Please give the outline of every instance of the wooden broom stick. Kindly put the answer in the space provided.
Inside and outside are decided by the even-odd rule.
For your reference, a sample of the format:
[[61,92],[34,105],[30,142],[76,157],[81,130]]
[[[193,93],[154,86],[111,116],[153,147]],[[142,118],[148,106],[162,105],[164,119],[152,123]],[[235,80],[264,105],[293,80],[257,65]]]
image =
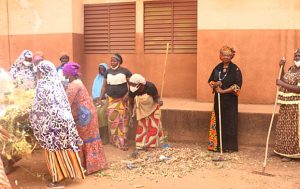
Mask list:
[[169,47],[169,43],[167,43],[166,48],[166,52],[164,65],[163,70],[163,76],[161,90],[160,98],[162,99],[164,86],[166,73],[167,62]]
[[[267,158],[268,152],[269,140],[272,127],[275,113],[277,105],[278,96],[279,90],[279,86],[277,86],[276,96],[274,105],[273,110],[273,111],[270,123],[267,137],[266,146],[265,155],[263,164],[263,168],[262,172],[264,173],[265,172],[265,168],[267,163]],[[283,67],[281,64],[279,73],[278,78],[279,79],[280,79],[282,74]],[[282,59],[283,60],[285,60],[284,56]]]

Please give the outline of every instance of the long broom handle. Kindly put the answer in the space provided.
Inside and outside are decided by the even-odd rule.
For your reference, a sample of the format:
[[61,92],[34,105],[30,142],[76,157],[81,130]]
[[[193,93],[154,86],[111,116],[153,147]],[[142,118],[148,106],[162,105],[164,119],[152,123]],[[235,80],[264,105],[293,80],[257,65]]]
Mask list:
[[167,62],[169,47],[169,43],[167,43],[166,50],[165,60],[164,64],[163,75],[162,83],[161,90],[160,98],[162,99],[164,86],[165,80],[166,70]]
[[221,157],[223,155],[222,142],[222,126],[221,121],[222,123],[221,118],[222,118],[221,113],[221,106],[220,93],[218,93],[218,104],[219,116],[218,114],[219,118],[219,133],[220,137],[219,135],[220,143],[220,152],[221,154],[220,153]]
[[[263,166],[263,171],[264,173],[265,169],[267,162],[268,148],[269,144],[269,140],[272,127],[275,113],[277,105],[278,95],[279,90],[279,86],[277,86],[276,96],[274,105],[273,110],[273,111],[270,123],[267,137],[266,146],[264,161]],[[283,66],[281,65],[278,77],[279,80],[281,78],[282,70],[283,70]]]

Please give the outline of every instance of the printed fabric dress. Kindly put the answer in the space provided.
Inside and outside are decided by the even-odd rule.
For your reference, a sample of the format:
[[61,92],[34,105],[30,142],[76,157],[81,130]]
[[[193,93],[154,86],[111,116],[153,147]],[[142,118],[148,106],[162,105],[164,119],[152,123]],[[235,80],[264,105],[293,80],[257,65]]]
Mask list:
[[131,73],[128,69],[121,67],[117,68],[119,69],[114,70],[110,68],[105,71],[104,77],[107,81],[107,86],[106,91],[108,96],[107,101],[108,105],[107,109],[108,115],[108,125],[110,132],[110,143],[122,150],[128,150],[128,138],[127,138],[129,118],[129,101],[123,97],[128,93],[127,79],[131,78]]
[[87,175],[88,174],[107,168],[108,164],[104,152],[102,142],[100,136],[98,122],[97,112],[92,100],[92,99],[89,95],[87,90],[84,85],[80,79],[77,79],[68,84],[66,90],[69,101],[71,105],[72,112],[76,125],[79,135],[82,138],[83,142],[81,157],[83,166],[86,170]]
[[46,162],[53,182],[58,182],[66,178],[75,178],[75,177],[83,179],[85,178],[78,154],[79,146],[83,144],[76,129],[74,120],[72,116],[70,105],[63,87],[59,79],[54,64],[48,61],[41,61],[37,68],[41,76],[37,83],[36,91],[30,117],[31,125],[34,135],[41,147],[45,149]]
[[[240,70],[234,63],[230,62],[225,72],[223,68],[223,62],[217,65],[212,72],[208,82],[211,86],[215,82],[219,81],[223,82],[221,87],[223,90],[230,87],[233,91],[232,93],[222,94],[220,96],[222,132],[222,146],[224,151],[238,151],[238,142],[237,138],[238,124],[238,97],[241,89],[242,83],[242,75]],[[219,120],[218,99],[218,95],[216,92],[214,95],[214,108],[212,113],[209,131],[209,139],[208,150],[215,151],[220,151],[219,130]]]
[[145,94],[144,95],[140,95],[135,97],[135,106],[136,106],[135,110],[138,123],[136,130],[136,149],[156,148],[157,147],[163,142],[163,131],[161,121],[161,113],[160,106],[156,103],[153,100],[152,96]]
[[[281,87],[279,91],[278,98],[278,104],[280,104],[279,116],[278,119],[275,132],[276,134],[275,144],[275,148],[274,152],[282,156],[293,158],[300,158],[300,125],[299,121],[300,105],[300,94],[289,92],[286,88]],[[295,66],[292,66],[288,71],[283,77],[283,81],[291,85],[300,86],[300,72],[293,72]]]
[[134,110],[135,116],[137,120],[136,135],[136,149],[140,149],[155,148],[162,144],[164,137],[162,125],[161,120],[161,112],[159,104],[155,102],[153,97],[158,96],[157,87],[152,83],[147,81],[144,88],[144,92],[138,95],[138,91],[133,93],[130,90],[129,95],[134,101]]

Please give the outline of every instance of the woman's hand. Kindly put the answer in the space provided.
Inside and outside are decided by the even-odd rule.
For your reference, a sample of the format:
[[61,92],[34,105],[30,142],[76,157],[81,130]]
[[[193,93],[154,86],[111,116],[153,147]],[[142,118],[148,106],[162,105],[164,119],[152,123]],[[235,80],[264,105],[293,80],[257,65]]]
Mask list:
[[222,94],[224,93],[224,90],[222,88],[218,87],[215,89],[215,92]]
[[286,59],[284,57],[280,60],[279,65],[280,66],[284,66],[286,62]]
[[158,102],[157,102],[159,106],[163,106],[163,101],[162,100],[158,100]]
[[218,81],[214,83],[213,88],[217,88],[222,86],[222,82],[220,81]]
[[103,106],[104,104],[104,103],[100,98],[96,98],[94,101],[95,105],[98,106]]
[[284,82],[282,80],[278,79],[276,79],[276,85],[279,86],[283,86],[284,84]]
[[123,96],[122,100],[123,98],[123,102],[129,101],[128,100],[128,93],[127,93]]
[[220,81],[216,81],[218,82],[211,82],[210,81],[209,86],[214,89],[218,87],[221,87],[222,86],[222,82]]

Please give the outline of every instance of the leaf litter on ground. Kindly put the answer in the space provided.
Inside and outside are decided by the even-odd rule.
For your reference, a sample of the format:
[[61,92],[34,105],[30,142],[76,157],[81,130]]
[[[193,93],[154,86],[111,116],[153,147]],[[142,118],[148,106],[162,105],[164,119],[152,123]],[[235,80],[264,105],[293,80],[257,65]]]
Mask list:
[[188,145],[173,145],[169,148],[158,148],[147,151],[140,151],[135,159],[130,156],[126,157],[120,161],[110,162],[110,168],[95,175],[101,177],[109,177],[113,180],[121,181],[123,180],[130,181],[134,180],[138,178],[146,178],[150,180],[153,180],[164,177],[177,178],[181,178],[195,170],[203,169],[207,168],[222,169],[229,169],[242,163],[242,158],[236,153],[228,153],[224,154],[226,161],[216,162],[212,161],[212,157],[218,155],[219,153],[210,152],[206,149],[199,146],[187,144]]

